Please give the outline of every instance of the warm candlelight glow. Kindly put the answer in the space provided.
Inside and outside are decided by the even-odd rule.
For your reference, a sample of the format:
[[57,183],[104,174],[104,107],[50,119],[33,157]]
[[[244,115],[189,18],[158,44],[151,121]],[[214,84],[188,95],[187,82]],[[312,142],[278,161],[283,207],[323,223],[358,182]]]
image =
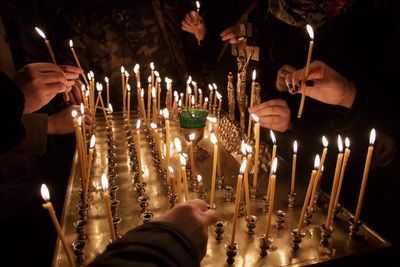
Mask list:
[[137,63],[134,67],[134,73],[137,74],[140,68],[140,65],[138,64]]
[[153,129],[157,129],[157,124],[156,124],[152,122],[151,121],[150,127]]
[[[212,117],[208,116],[207,119],[209,121],[212,123],[216,123],[217,122],[217,118],[216,117]],[[207,97],[205,100],[206,101],[208,101]]]
[[259,117],[257,115],[251,114],[251,116],[255,123],[258,123],[259,121]]
[[127,86],[127,91],[130,92],[131,90],[131,88],[129,84]]
[[196,1],[196,5],[197,11],[197,13],[200,8],[200,2],[198,1]]
[[106,83],[109,83],[109,78],[107,76],[104,78]]
[[241,144],[241,148],[242,156],[245,157],[246,157],[247,153],[246,146],[246,144],[244,140],[242,140]]
[[186,82],[188,86],[192,81],[192,77],[189,75],[187,82]]
[[277,158],[276,156],[273,161],[271,169],[272,173],[272,175],[276,174],[277,166],[277,161],[278,163]]
[[46,202],[50,201],[50,194],[48,189],[46,185],[44,184],[42,184],[41,187],[41,195],[45,202],[46,200]]
[[168,109],[164,108],[166,109],[163,109],[163,115],[165,119],[169,119],[169,113]]
[[376,132],[374,128],[373,128],[370,133],[369,143],[370,145],[374,145],[375,140],[376,136]]
[[154,75],[158,78],[160,75],[158,71],[154,71]]
[[77,117],[77,113],[78,114],[76,110],[74,110],[71,112],[71,116],[74,118]]
[[189,140],[192,141],[195,139],[195,133],[191,133],[189,136]]
[[256,70],[253,70],[252,76],[252,80],[255,81],[256,79]]
[[139,130],[140,130],[141,124],[141,119],[138,119],[136,125],[136,129]]
[[308,33],[311,40],[315,39],[314,38],[314,35],[313,28],[308,24],[307,23],[306,28]]
[[217,86],[214,82],[212,85],[215,90],[217,90]]
[[103,191],[107,191],[108,189],[108,179],[106,175],[106,174],[103,173],[101,177],[101,183]]
[[154,67],[155,69],[154,64],[153,62],[152,62],[151,61],[150,66],[151,70],[154,71]]
[[111,114],[113,111],[113,109],[111,103],[110,103],[108,107],[110,111]]
[[295,140],[293,144],[293,153],[296,154],[298,149],[298,144],[296,140]]
[[174,171],[172,167],[170,166],[168,166],[168,169],[170,174],[174,174]]
[[345,147],[348,148],[350,147],[350,141],[348,137],[346,137],[345,140]]
[[218,91],[216,91],[216,95],[219,101],[222,97],[222,96]]
[[174,140],[174,144],[177,152],[178,153],[182,152],[182,149],[181,142],[179,138],[175,138]]
[[275,146],[276,143],[276,139],[274,134],[272,130],[270,130],[270,136],[272,141]]
[[40,36],[44,39],[46,39],[46,35],[44,33],[40,28],[36,27],[35,28],[35,29]]
[[151,92],[152,98],[154,98],[155,100],[156,96],[156,88],[154,87],[153,86]]
[[202,181],[202,176],[201,175],[197,175],[197,180],[200,184]]
[[324,135],[322,138],[322,140],[323,146],[326,147],[328,146],[328,141]]
[[90,149],[93,149],[95,145],[96,141],[96,139],[95,135],[93,135],[91,136],[90,145]]
[[320,163],[320,158],[318,154],[317,154],[315,158],[314,164],[314,168],[316,171],[319,167]]
[[184,156],[180,156],[180,162],[182,166],[186,166],[186,160]]
[[343,144],[342,139],[340,135],[338,135],[338,147],[339,153],[342,153],[343,151]]
[[198,91],[199,95],[202,95],[202,91],[199,87]]
[[211,141],[214,145],[218,143],[216,142],[218,142],[215,134],[213,133],[211,133],[210,139]]
[[71,40],[70,39],[69,44],[70,48],[73,48],[73,41]]

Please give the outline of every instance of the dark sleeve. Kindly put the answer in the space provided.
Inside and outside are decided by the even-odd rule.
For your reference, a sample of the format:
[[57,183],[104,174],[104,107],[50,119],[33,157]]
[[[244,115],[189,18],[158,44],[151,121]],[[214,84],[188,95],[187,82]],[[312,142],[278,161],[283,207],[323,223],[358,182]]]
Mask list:
[[90,267],[100,267],[111,266],[115,267],[122,266],[132,266],[151,267],[155,266],[170,267],[183,266],[187,267],[200,265],[200,260],[195,250],[181,231],[170,224],[158,222],[149,222],[138,227],[130,231],[121,239],[107,247],[106,251],[97,257],[94,261],[89,264]]
[[26,137],[23,142],[12,150],[16,152],[21,152],[29,154],[42,155],[46,152],[47,132],[48,114],[33,113],[22,116],[22,122],[25,128],[26,133]]

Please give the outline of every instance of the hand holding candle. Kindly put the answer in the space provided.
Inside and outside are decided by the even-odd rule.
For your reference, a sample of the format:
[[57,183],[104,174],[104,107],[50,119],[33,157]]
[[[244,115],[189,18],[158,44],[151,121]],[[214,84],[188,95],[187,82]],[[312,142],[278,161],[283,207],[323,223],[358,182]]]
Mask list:
[[59,239],[60,239],[67,256],[70,266],[75,266],[75,263],[73,259],[72,254],[68,245],[66,241],[60,225],[56,215],[52,204],[50,201],[50,194],[48,189],[46,185],[42,183],[41,189],[41,193],[42,197],[46,203],[42,205],[45,209],[47,209],[50,215],[52,221],[57,232]]

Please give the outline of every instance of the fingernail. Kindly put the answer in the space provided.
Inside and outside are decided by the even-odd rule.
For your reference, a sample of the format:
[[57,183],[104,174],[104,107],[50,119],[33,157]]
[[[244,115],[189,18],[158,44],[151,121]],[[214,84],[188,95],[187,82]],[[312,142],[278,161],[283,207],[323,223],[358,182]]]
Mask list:
[[309,87],[313,87],[314,85],[314,81],[312,80],[307,80],[305,83],[306,86]]

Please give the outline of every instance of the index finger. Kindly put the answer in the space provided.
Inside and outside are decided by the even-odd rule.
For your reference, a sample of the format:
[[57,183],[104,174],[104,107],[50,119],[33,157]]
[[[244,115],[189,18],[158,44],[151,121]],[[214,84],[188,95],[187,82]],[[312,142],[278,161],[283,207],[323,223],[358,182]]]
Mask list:
[[204,212],[202,217],[203,221],[206,225],[211,225],[215,223],[220,219],[219,216],[215,210],[208,210]]
[[81,74],[83,73],[83,70],[78,67],[70,65],[60,65],[60,67],[65,71],[63,72],[68,72],[72,73]]
[[185,203],[193,205],[197,207],[202,211],[206,211],[208,210],[208,206],[206,202],[200,199],[195,199],[191,200]]
[[63,69],[59,66],[55,64],[51,63],[43,62],[36,62],[38,63],[33,63],[26,65],[26,68],[37,71],[42,72],[57,72],[63,74],[65,74],[64,73]]

